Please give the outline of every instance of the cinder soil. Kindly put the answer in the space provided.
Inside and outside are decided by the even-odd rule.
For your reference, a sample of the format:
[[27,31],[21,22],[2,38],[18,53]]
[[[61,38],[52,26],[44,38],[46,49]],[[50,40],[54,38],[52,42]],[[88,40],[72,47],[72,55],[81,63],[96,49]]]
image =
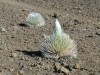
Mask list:
[[[65,67],[65,69],[69,70],[69,75],[99,75],[100,73],[100,0],[0,0],[0,26],[6,29],[4,30],[6,31],[0,31],[0,75],[65,75],[67,74],[57,69],[54,64],[57,63],[61,64],[61,66]],[[44,58],[39,51],[41,47],[41,43],[44,42],[43,34],[50,35],[52,32],[55,19],[56,16],[58,18],[63,30],[66,34],[69,34],[71,38],[75,40],[77,42],[78,50],[78,56],[75,60],[75,58],[70,59],[66,58],[54,59],[48,58]],[[22,24],[24,23],[27,16],[30,12],[39,12],[44,18],[46,22],[46,25],[41,27],[36,28],[32,28],[26,27]],[[77,65],[77,66],[74,65],[78,64]]]

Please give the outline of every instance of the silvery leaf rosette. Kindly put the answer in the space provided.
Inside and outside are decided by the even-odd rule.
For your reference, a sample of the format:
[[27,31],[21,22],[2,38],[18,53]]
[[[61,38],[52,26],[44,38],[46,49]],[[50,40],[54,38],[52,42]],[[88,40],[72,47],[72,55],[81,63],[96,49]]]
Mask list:
[[57,58],[65,56],[68,56],[76,58],[77,56],[77,46],[74,40],[71,39],[68,34],[66,34],[62,31],[59,21],[56,19],[54,26],[54,30],[52,34],[49,36],[45,36],[45,42],[40,45],[42,45],[41,50],[40,50],[43,56],[49,58]]
[[29,13],[27,17],[25,22],[26,26],[33,27],[41,26],[45,25],[45,22],[43,18],[40,13],[32,12],[30,13]]

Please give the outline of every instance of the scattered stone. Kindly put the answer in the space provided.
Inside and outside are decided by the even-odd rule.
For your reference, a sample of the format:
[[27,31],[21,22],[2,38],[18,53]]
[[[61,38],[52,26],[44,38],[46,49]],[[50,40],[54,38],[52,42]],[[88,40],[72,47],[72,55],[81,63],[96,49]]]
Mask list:
[[40,63],[42,59],[39,57],[39,58]]
[[64,62],[63,61],[61,65],[62,65],[64,66],[69,65],[67,64]]
[[25,60],[25,57],[23,56],[19,59],[24,60]]
[[14,71],[14,68],[10,68],[9,71],[12,71],[10,72]]
[[0,72],[1,74],[2,70],[0,70]]
[[39,65],[37,65],[37,67],[39,70],[41,66]]
[[96,27],[98,28],[96,29],[100,29],[100,25]]
[[78,64],[75,64],[74,68],[77,69],[81,68],[80,67],[80,64],[76,63]]
[[73,69],[73,65],[68,65],[67,67],[69,70],[70,71],[74,70]]
[[60,63],[55,63],[55,67],[57,71],[60,70],[61,66]]
[[24,71],[22,70],[21,69],[18,73],[20,74],[18,75],[24,75]]
[[68,21],[68,25],[74,25],[74,21],[72,19],[69,23]]
[[32,67],[30,67],[29,70],[32,71]]
[[95,36],[92,32],[91,34],[87,35],[87,37],[93,38]]
[[100,35],[100,30],[97,30],[96,33],[98,35]]
[[25,60],[28,61],[30,59],[27,57],[25,57]]
[[5,28],[1,27],[0,26],[0,31],[3,32],[5,31]]
[[2,70],[0,70],[0,75],[4,75],[2,73]]
[[67,75],[69,72],[69,70],[67,68],[63,67],[61,67],[61,71],[63,72]]
[[22,9],[22,11],[28,11],[28,9]]
[[54,18],[58,18],[58,14],[56,13],[52,14],[49,15]]
[[50,19],[49,16],[46,16],[45,18],[46,20]]
[[41,68],[44,68],[46,70],[51,70],[51,68],[52,70],[51,65],[47,65]]
[[58,13],[54,13],[53,17],[56,18],[58,17],[57,14]]
[[24,64],[22,67],[22,68],[27,69],[28,67],[28,66]]
[[19,63],[20,67],[21,66],[25,65],[23,63]]
[[11,57],[16,58],[17,56],[17,54],[16,53],[12,53]]
[[70,71],[66,68],[60,65],[60,63],[55,63],[55,67],[57,71],[60,71],[66,74],[67,75],[69,72]]

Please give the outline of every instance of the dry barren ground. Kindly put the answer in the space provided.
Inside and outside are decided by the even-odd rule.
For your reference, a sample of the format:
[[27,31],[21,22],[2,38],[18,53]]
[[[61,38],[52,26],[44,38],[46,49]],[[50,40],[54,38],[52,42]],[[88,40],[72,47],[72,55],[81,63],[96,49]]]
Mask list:
[[[100,0],[0,0],[0,26],[6,29],[5,30],[5,31],[0,30],[0,75],[64,75],[66,74],[66,70],[69,70],[68,74],[71,75],[100,75]],[[39,45],[44,41],[43,36],[43,34],[49,35],[52,33],[54,21],[56,16],[59,20],[61,24],[63,30],[70,35],[70,37],[76,41],[78,46],[78,56],[76,59],[72,58],[74,59],[61,58],[57,60],[55,59],[46,58],[42,57],[40,52],[37,50],[39,50],[41,46]],[[24,27],[23,24],[28,14],[33,11],[41,13],[45,19],[46,23],[46,25],[42,27],[34,28]],[[60,63],[60,67],[64,67],[65,71],[62,72],[59,68],[58,69]],[[58,66],[55,67],[55,64],[58,64]]]

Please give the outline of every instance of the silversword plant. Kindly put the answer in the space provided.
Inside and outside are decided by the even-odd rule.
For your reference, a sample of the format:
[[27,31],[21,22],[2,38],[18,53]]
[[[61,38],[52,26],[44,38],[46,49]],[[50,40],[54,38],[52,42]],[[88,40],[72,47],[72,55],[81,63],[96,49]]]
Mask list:
[[34,12],[32,12],[29,14],[28,15],[25,22],[26,26],[33,27],[41,26],[45,25],[45,21],[43,17],[42,18],[41,14]]
[[62,31],[59,21],[56,19],[54,26],[54,30],[52,34],[49,36],[45,36],[45,42],[40,45],[42,45],[41,50],[40,50],[43,56],[49,58],[57,58],[65,56],[68,56],[76,58],[77,56],[77,47],[76,49],[77,46],[74,40],[71,39],[68,34],[66,34]]

